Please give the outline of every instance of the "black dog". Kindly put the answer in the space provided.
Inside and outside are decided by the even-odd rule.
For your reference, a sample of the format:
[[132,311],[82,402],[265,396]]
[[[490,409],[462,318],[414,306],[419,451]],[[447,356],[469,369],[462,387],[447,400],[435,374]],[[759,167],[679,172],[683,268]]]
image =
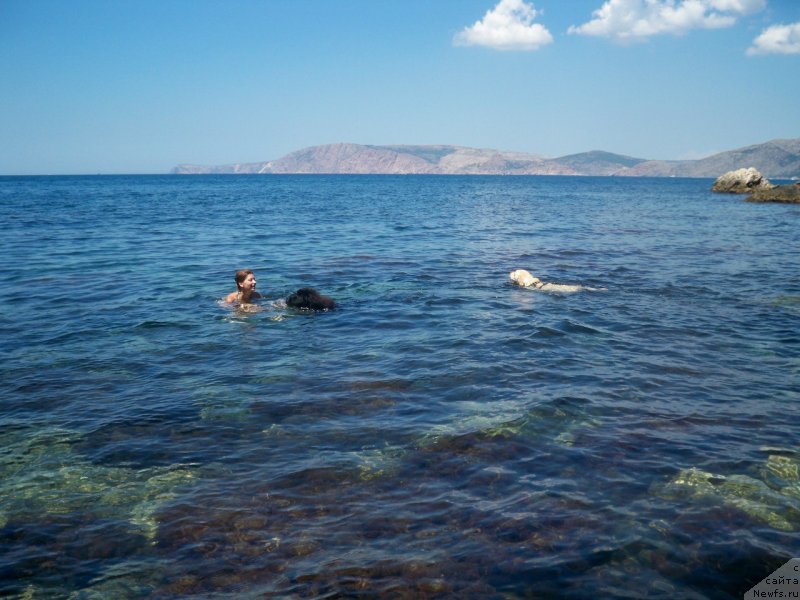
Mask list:
[[286,298],[286,303],[288,307],[315,310],[327,310],[335,308],[336,304],[332,298],[322,295],[316,289],[306,287],[298,290]]

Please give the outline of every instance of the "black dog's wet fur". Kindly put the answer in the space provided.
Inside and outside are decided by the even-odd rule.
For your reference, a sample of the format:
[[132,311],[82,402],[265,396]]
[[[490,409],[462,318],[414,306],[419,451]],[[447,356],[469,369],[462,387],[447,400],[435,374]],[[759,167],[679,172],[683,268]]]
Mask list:
[[335,308],[336,304],[332,298],[320,294],[316,289],[307,287],[298,290],[286,298],[286,303],[288,307],[315,310],[327,310]]

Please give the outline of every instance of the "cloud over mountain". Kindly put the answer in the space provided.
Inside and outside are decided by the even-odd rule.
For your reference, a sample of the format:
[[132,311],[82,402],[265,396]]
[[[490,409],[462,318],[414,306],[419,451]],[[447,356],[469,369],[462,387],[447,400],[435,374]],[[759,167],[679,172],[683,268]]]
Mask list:
[[494,8],[488,11],[482,19],[458,33],[453,40],[454,45],[463,46],[484,46],[500,50],[535,50],[552,42],[553,38],[547,28],[540,24],[533,22],[538,14],[533,5],[527,3],[523,0],[501,0]]

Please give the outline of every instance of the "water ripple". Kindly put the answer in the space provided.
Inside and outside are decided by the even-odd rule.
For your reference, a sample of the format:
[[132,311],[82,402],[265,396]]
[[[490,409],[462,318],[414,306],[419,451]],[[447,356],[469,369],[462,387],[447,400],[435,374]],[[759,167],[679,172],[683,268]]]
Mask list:
[[[164,598],[224,595],[263,597],[631,597],[737,598],[792,555],[800,527],[797,332],[800,328],[796,210],[713,198],[707,181],[597,178],[275,177],[196,177],[0,178],[4,262],[0,269],[3,392],[0,517],[3,562],[0,594],[16,597]],[[232,288],[232,272],[245,265],[257,270],[262,311],[238,313],[218,303]],[[512,268],[527,268],[546,281],[583,284],[606,291],[556,295],[515,288],[505,280]],[[307,284],[337,299],[338,309],[324,313],[292,312],[280,299]],[[20,281],[39,286],[41,294],[20,294]]]

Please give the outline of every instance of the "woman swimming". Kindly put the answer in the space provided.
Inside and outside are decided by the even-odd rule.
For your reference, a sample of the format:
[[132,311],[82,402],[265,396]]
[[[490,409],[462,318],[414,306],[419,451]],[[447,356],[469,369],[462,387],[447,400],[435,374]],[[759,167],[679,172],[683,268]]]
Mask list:
[[[256,285],[256,279],[252,270],[239,270],[235,275],[237,290],[226,296],[225,302],[234,306],[246,312],[260,312],[262,308],[252,304],[253,300],[262,298],[261,294],[255,291]],[[323,295],[313,288],[306,287],[298,290],[282,301],[284,307],[312,310],[330,310],[336,308],[336,302],[331,298]]]
[[251,303],[254,300],[263,297],[259,293],[255,291],[257,283],[255,276],[252,270],[243,269],[236,272],[235,277],[237,288],[236,292],[232,292],[224,299],[227,303],[232,304],[236,303],[240,306]]

